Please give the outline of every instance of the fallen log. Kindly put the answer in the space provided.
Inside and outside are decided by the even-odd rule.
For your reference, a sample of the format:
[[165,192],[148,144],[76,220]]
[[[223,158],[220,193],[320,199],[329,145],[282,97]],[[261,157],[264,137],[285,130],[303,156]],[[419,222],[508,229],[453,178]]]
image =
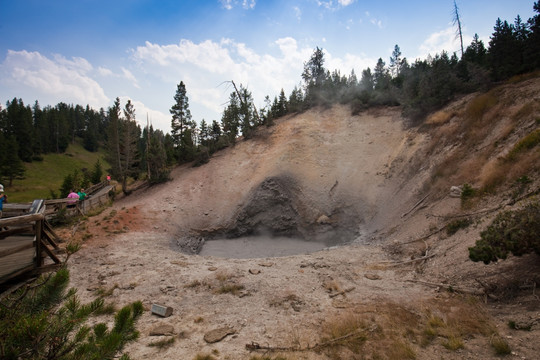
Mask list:
[[446,284],[439,283],[435,283],[418,280],[406,280],[404,281],[410,282],[417,283],[428,286],[435,287],[439,287],[444,289],[450,292],[454,292],[473,295],[478,296],[484,296],[486,292],[477,290],[465,289]]
[[261,350],[273,352],[280,351],[294,352],[313,351],[317,351],[325,347],[330,346],[338,342],[352,337],[361,335],[367,332],[374,332],[378,327],[375,323],[369,328],[360,329],[337,338],[332,339],[328,341],[321,343],[317,343],[313,345],[309,345],[306,347],[290,346],[292,347],[279,347],[260,345],[259,343],[253,342],[245,345],[246,349],[250,351],[254,351]]
[[330,298],[332,298],[336,297],[340,295],[343,295],[356,289],[354,288],[356,287],[350,287],[352,288],[348,288],[344,290],[334,294],[329,294]]
[[394,262],[384,262],[381,264],[388,266],[397,266],[412,263],[419,261],[423,261],[435,256],[437,254],[435,253],[428,255],[418,258],[404,261]]

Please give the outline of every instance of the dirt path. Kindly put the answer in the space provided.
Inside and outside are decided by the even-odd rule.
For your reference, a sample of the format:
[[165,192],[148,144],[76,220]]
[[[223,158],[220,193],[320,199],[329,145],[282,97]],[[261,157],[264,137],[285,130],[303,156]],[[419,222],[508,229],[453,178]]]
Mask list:
[[[245,346],[253,343],[269,347],[305,348],[324,341],[320,338],[333,322],[344,323],[343,319],[360,317],[369,333],[366,358],[405,358],[410,350],[419,359],[458,359],[496,358],[488,336],[478,329],[465,331],[463,349],[449,350],[442,345],[449,337],[438,334],[428,344],[423,344],[431,313],[440,313],[449,332],[452,313],[475,314],[481,313],[459,295],[429,284],[445,283],[472,291],[479,286],[466,276],[486,271],[467,260],[466,249],[474,239],[466,230],[450,243],[441,233],[427,241],[412,241],[444,224],[437,216],[459,210],[459,199],[446,198],[417,209],[402,218],[423,197],[422,184],[430,173],[417,152],[426,143],[425,135],[404,130],[397,110],[378,110],[353,118],[346,107],[336,107],[325,112],[310,111],[303,115],[284,119],[253,141],[243,142],[218,154],[207,164],[198,168],[179,167],[172,173],[173,181],[135,194],[115,203],[113,208],[90,220],[80,232],[88,234],[83,247],[70,261],[72,283],[84,300],[93,299],[99,291],[108,294],[107,299],[121,305],[141,299],[148,311],[153,303],[171,307],[174,315],[163,319],[146,311],[139,323],[141,338],[126,348],[133,359],[193,359],[196,355],[211,354],[217,359],[248,359],[252,356]],[[229,259],[182,254],[178,251],[177,242],[199,230],[231,229],[242,210],[253,203],[253,191],[266,179],[284,174],[293,177],[302,193],[300,203],[294,203],[306,224],[315,224],[323,215],[332,223],[349,226],[356,235],[353,244],[309,254],[279,258]],[[514,333],[508,339],[507,318],[495,319],[487,314],[477,322],[487,321],[522,359],[533,359],[540,350],[534,339],[538,331]],[[287,359],[331,359],[331,346],[320,351],[284,352]],[[211,330],[224,329],[229,335],[213,344],[205,340]],[[149,336],[160,325],[172,325],[172,336]],[[173,338],[175,343],[161,349],[150,345],[156,341]],[[336,358],[359,358],[347,349]],[[531,299],[531,310],[526,316],[533,316],[538,307]],[[426,260],[414,260],[427,255]]]

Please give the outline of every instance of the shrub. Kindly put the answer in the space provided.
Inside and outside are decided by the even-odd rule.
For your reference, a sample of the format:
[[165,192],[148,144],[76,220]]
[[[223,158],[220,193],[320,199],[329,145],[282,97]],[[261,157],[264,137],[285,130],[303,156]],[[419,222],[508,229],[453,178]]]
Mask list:
[[170,175],[170,170],[167,168],[163,168],[154,175],[149,181],[149,183],[153,185],[163,183],[168,181],[171,180]]
[[453,221],[446,225],[446,231],[448,235],[452,235],[456,233],[458,230],[466,228],[470,225],[472,224],[472,220],[468,218],[464,219],[458,219]]
[[71,220],[67,215],[67,209],[65,208],[60,208],[56,213],[50,220],[50,224],[53,226],[60,226],[64,225],[69,224]]
[[483,94],[470,101],[466,109],[466,116],[473,120],[477,120],[481,119],[485,112],[486,112],[492,107],[497,104],[497,98],[492,92],[488,92],[490,93]]
[[444,343],[443,341],[443,346],[447,349],[453,351],[464,348],[464,344],[462,339],[459,337],[454,336],[450,336]]
[[[139,334],[135,327],[135,323],[142,313],[143,307],[142,302],[136,302],[121,309],[115,316],[113,328],[109,330],[105,323],[99,323],[91,327],[85,324],[86,320],[93,315],[101,314],[104,307],[104,301],[100,298],[88,304],[81,304],[76,295],[76,289],[71,289],[66,292],[69,281],[69,273],[66,268],[62,268],[47,278],[41,277],[38,282],[19,289],[10,297],[4,298],[0,307],[0,359],[57,359],[61,358],[92,359],[113,359],[116,355],[127,343],[136,339]],[[128,359],[126,354],[121,359]]]
[[469,256],[472,261],[483,261],[486,265],[491,262],[495,262],[499,259],[506,259],[509,253],[518,256],[534,252],[540,255],[540,221],[540,201],[535,201],[529,203],[520,210],[512,211],[506,211],[499,214],[497,216],[484,232],[480,233],[481,239],[476,242],[475,246],[469,248]]
[[499,336],[494,336],[491,341],[491,345],[494,349],[497,355],[507,355],[511,353],[511,350],[509,345],[504,339]]
[[464,201],[465,201],[471,198],[475,195],[475,189],[470,185],[466,183],[466,184],[463,185],[463,188],[461,194],[461,200]]
[[461,206],[464,208],[469,207],[471,204],[471,199],[477,195],[478,191],[475,189],[470,185],[466,183],[463,186],[461,194]]
[[209,354],[198,354],[192,359],[195,360],[218,360],[215,357]]
[[532,132],[520,140],[512,149],[507,156],[507,160],[513,160],[521,153],[531,149],[540,144],[540,129],[536,129],[536,130]]

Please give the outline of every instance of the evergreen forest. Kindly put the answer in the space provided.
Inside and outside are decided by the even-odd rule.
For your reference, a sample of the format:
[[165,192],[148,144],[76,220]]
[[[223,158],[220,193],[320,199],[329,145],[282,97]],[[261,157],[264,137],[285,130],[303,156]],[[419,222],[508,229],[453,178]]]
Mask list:
[[[6,103],[4,109],[0,104],[0,181],[8,187],[25,176],[25,163],[42,160],[44,154],[65,152],[70,143],[78,141],[91,153],[105,148],[111,168],[105,170],[122,184],[122,189],[127,193],[127,179],[145,177],[152,183],[167,181],[170,167],[191,161],[196,166],[208,161],[212,153],[232,145],[241,138],[249,139],[259,126],[271,126],[274,120],[285,115],[304,111],[316,107],[327,107],[338,103],[350,105],[354,114],[376,106],[400,106],[409,126],[420,126],[427,114],[443,106],[456,97],[468,93],[487,90],[494,85],[520,75],[538,71],[540,67],[540,0],[533,3],[535,15],[526,21],[518,15],[513,22],[497,19],[489,43],[485,45],[476,34],[471,43],[458,53],[450,54],[444,51],[428,58],[410,61],[403,56],[397,44],[387,62],[380,57],[374,67],[365,69],[358,75],[353,71],[347,75],[325,69],[324,49],[317,47],[304,65],[301,80],[288,96],[283,90],[272,98],[267,94],[262,108],[256,108],[250,91],[242,85],[235,86],[220,120],[194,120],[190,112],[188,92],[183,81],[178,84],[171,106],[171,133],[165,133],[148,125],[143,128],[138,124],[133,104],[129,101],[122,107],[118,98],[110,108],[98,110],[85,106],[62,103],[42,107],[37,100],[31,105],[16,97]],[[456,17],[459,23],[459,14],[456,7]]]

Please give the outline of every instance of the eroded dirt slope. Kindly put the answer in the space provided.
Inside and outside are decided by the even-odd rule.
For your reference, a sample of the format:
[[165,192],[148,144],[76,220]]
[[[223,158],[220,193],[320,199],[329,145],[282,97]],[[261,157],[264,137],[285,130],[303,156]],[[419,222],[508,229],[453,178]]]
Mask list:
[[[174,308],[173,316],[161,318],[146,312],[139,323],[141,338],[126,349],[134,359],[191,359],[206,354],[218,359],[250,359],[249,347],[286,348],[281,354],[287,359],[367,358],[468,359],[497,359],[492,342],[502,338],[521,359],[534,359],[539,352],[538,335],[539,302],[533,288],[519,292],[521,308],[499,291],[484,297],[484,286],[501,283],[496,279],[504,272],[507,280],[521,286],[537,279],[538,265],[536,257],[526,257],[529,264],[520,274],[515,272],[516,259],[488,266],[469,262],[467,251],[495,213],[486,213],[484,219],[450,237],[443,230],[450,216],[500,205],[505,196],[474,205],[478,208],[464,211],[459,198],[448,197],[448,186],[431,186],[435,169],[460,145],[435,132],[404,129],[399,109],[379,109],[351,117],[348,107],[338,106],[326,111],[315,110],[285,118],[250,141],[244,141],[215,155],[208,164],[198,168],[180,167],[174,170],[171,182],[135,193],[115,203],[113,207],[79,227],[75,236],[86,236],[83,249],[70,259],[72,283],[86,301],[110,289],[107,299],[121,305],[140,299],[148,309],[155,303]],[[346,237],[352,244],[309,254],[281,258],[225,259],[180,253],[178,242],[189,252],[198,250],[197,237],[254,231],[261,226],[278,233],[293,229],[306,238],[322,234]],[[353,318],[365,336],[357,342],[361,351],[328,345],[330,329],[346,322]],[[458,101],[448,108],[448,115],[437,129],[450,133],[445,127],[457,127],[466,104]],[[508,329],[508,321],[534,325],[529,332]],[[229,335],[214,343],[207,342],[210,331],[218,329]],[[168,338],[175,341],[163,349],[149,345]],[[319,351],[288,351],[326,343]],[[167,325],[165,335],[151,336],[158,326]],[[434,138],[442,145],[435,151]],[[355,329],[341,334],[350,337]],[[538,87],[538,80],[527,89]]]

